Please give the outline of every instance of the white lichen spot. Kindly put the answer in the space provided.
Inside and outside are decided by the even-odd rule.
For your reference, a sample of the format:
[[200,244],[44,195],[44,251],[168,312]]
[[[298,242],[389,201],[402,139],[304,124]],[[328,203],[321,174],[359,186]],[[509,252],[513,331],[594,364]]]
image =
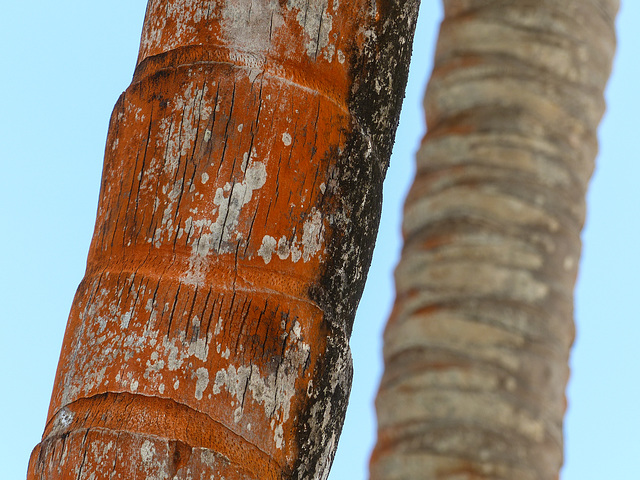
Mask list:
[[212,337],[212,333],[209,333],[207,338],[202,337],[197,339],[196,341],[189,344],[188,350],[188,354],[197,358],[202,361],[206,360],[208,356],[209,350],[208,344]]
[[290,146],[292,143],[292,138],[290,134],[286,132],[282,134],[282,142],[283,142],[285,146]]
[[205,142],[209,142],[212,136],[212,134],[211,130],[207,129],[206,128],[204,135],[204,140]]
[[296,246],[298,245],[293,245],[291,248],[291,258],[294,263],[297,263],[302,257],[302,251]]
[[219,394],[221,390],[221,387],[225,385],[227,380],[227,373],[225,369],[222,370],[217,372],[212,390],[214,394]]
[[254,161],[257,157],[257,153],[255,148],[252,148],[250,151],[243,153],[243,160],[241,166],[241,170],[243,173],[246,172],[247,167],[250,162]]
[[277,248],[277,252],[278,256],[281,260],[285,260],[289,256],[291,252],[291,248],[288,242],[288,241],[287,237],[283,235],[278,241]]
[[283,428],[282,423],[275,428],[274,435],[274,440],[277,449],[282,449],[284,441]]
[[326,191],[326,185],[324,182],[320,184],[319,188],[322,194],[324,194]]
[[132,316],[131,312],[126,312],[121,318],[121,326],[123,330],[128,328]]
[[337,52],[337,54],[338,62],[343,65],[346,59],[344,54],[342,50],[338,49]]
[[220,334],[220,333],[223,329],[223,318],[221,317],[219,317],[218,321],[215,327],[214,333],[216,336]]
[[205,172],[201,174],[201,181],[204,185],[205,184],[207,183],[209,179],[209,175]]
[[163,339],[163,346],[166,352],[168,352],[168,360],[167,364],[170,371],[174,371],[181,367],[183,363],[184,359],[180,354],[180,348],[171,341],[165,336]]
[[335,45],[331,44],[329,44],[323,51],[323,55],[328,62],[332,62],[335,52]]
[[305,222],[303,228],[303,236],[302,241],[303,249],[303,259],[306,263],[311,257],[316,255],[322,246],[322,216],[319,211],[315,211],[310,219]]
[[290,242],[285,235],[276,242],[275,238],[269,235],[264,235],[261,246],[258,251],[258,255],[263,258],[266,264],[270,262],[275,252],[282,261],[290,257],[295,264],[302,258],[306,263],[322,249],[323,243],[323,223],[321,213],[314,208],[310,217],[303,223],[303,233],[301,242],[297,236]]
[[57,414],[54,421],[52,429],[52,435],[62,434],[72,422],[75,414],[64,406]]
[[155,448],[151,441],[145,440],[140,450],[140,454],[143,462],[146,463],[150,463],[153,459],[155,455]]
[[204,390],[206,389],[209,383],[209,374],[207,368],[201,367],[196,370],[195,374],[197,378],[196,385],[195,393],[195,397],[198,401],[202,399]]
[[296,341],[297,340],[301,338],[301,327],[300,323],[296,320],[292,329],[293,337]]
[[276,239],[268,235],[264,235],[261,246],[258,251],[258,255],[264,260],[265,264],[268,264],[271,260],[272,255],[275,251],[277,244]]
[[136,392],[138,388],[139,384],[140,383],[136,380],[132,380],[131,383],[130,388],[132,392]]
[[240,132],[240,134],[243,130],[243,124],[239,124],[237,128],[238,132]]
[[242,418],[243,414],[243,411],[241,405],[234,410],[234,423],[239,423]]
[[178,379],[174,382],[174,385],[173,386],[174,390],[178,390],[180,383],[179,379]]
[[249,153],[247,152],[246,151],[243,155],[243,160],[241,166],[241,171],[244,172],[246,171],[246,168],[248,164],[249,158]]

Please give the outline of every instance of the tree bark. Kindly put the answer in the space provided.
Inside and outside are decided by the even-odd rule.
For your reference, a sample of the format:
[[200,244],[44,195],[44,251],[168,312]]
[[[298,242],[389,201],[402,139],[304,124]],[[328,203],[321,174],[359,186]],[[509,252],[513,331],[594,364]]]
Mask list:
[[381,187],[395,134],[408,68],[418,1],[256,0],[197,1],[149,0],[137,66],[131,85],[116,103],[110,123],[96,225],[85,273],[71,310],[43,439],[31,455],[28,479],[318,479],[327,477],[344,417],[352,371],[348,339],[370,261],[381,207]]
[[596,129],[605,107],[602,95],[610,70],[615,47],[614,19],[618,8],[617,0],[503,1],[444,0],[445,18],[442,22],[433,71],[424,100],[428,131],[417,155],[417,174],[405,204],[403,229],[406,242],[396,272],[397,297],[384,337],[385,368],[376,403],[379,423],[377,444],[371,459],[371,479],[494,479],[557,480],[563,457],[562,421],[566,405],[564,392],[569,373],[567,362],[574,335],[573,292],[580,255],[580,234],[585,217],[585,195],[597,150]]

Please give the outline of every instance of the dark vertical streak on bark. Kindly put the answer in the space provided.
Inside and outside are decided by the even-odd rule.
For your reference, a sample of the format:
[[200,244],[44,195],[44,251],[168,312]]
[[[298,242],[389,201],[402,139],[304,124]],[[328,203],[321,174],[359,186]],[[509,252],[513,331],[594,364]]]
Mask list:
[[270,213],[273,202],[272,204],[271,200],[268,204],[267,210],[265,218],[264,226],[265,228],[268,224],[269,213]]
[[[156,188],[155,187],[156,196],[161,191],[160,184],[162,178],[162,174],[166,166],[168,158],[168,154],[169,146],[171,142],[173,126],[173,117],[171,117],[168,129],[167,137],[165,141],[166,142],[165,151],[163,157],[163,169],[157,173]],[[150,236],[151,242],[153,244],[155,240],[156,227],[154,222],[158,206],[155,203],[153,206],[151,217],[147,231],[147,235]]]
[[[144,178],[147,158],[149,145],[152,135],[151,135],[153,123],[153,107],[152,107],[150,116],[149,123],[142,161],[142,165],[139,176],[137,189],[136,190],[135,206],[134,225],[135,226],[137,222],[135,220],[137,216],[139,209],[139,204],[140,192]],[[138,241],[138,236],[142,227],[144,223],[144,219],[140,219],[137,231],[132,235],[134,241]]]
[[[181,166],[184,165],[183,169],[186,169],[186,162],[181,162],[182,156],[183,132],[185,117],[185,108],[182,109],[177,138],[177,149],[178,155],[177,162],[177,166],[173,175],[172,184],[175,185]],[[166,160],[165,165],[166,167]]]
[[[182,163],[184,163],[182,182],[180,193],[175,207],[174,220],[176,219],[179,214],[182,199],[185,189],[189,188],[193,183],[197,169],[197,165],[193,164],[193,170],[189,184],[186,183],[186,178],[187,168],[190,162],[188,160]],[[194,117],[197,112],[197,121],[195,129],[196,133],[193,139],[193,143],[191,155],[191,163],[194,163],[194,159],[198,143],[200,125],[202,108],[202,103],[204,96],[204,85],[200,90],[200,99],[197,110],[194,107]],[[176,226],[176,234],[179,229],[179,221]],[[194,97],[194,105],[196,100]]]
[[[173,303],[169,317],[169,319],[167,327],[167,332],[166,336],[168,339],[170,335],[170,331],[173,320],[174,312],[175,314],[175,309],[179,299],[179,293],[182,285],[180,284],[179,283],[175,294]],[[163,311],[162,318],[164,315],[164,308]]]
[[227,229],[227,222],[230,210],[232,205],[233,195],[234,190],[236,185],[235,181],[233,181],[229,194],[228,203],[223,222],[220,231],[221,231],[220,236],[219,242],[217,247],[218,251],[221,249],[222,244],[225,237],[225,232]]
[[117,432],[114,448],[114,460],[113,465],[111,470],[113,472],[109,480],[113,480],[113,476],[114,477],[118,467],[118,446],[120,442],[120,440],[121,432]]
[[[78,472],[77,480],[81,480],[83,468],[86,461],[86,457],[88,449],[84,447],[83,452],[83,456],[81,461],[80,464]],[[83,447],[85,446],[87,438],[88,435],[90,430],[88,429],[87,429],[83,438],[81,445]]]
[[204,336],[205,341],[207,344],[209,340],[208,337],[209,327],[212,320],[213,310],[215,307],[215,300],[211,307],[212,309],[211,314],[207,317],[206,313],[209,301],[212,293],[212,289],[210,287],[207,291],[207,294],[205,298],[204,303],[201,314],[201,328],[202,328],[204,321],[207,320],[207,325],[205,329]]
[[[187,339],[188,335],[189,328],[191,323],[192,316],[197,297],[198,291],[198,286],[196,285],[189,311],[187,315],[187,319],[185,329],[185,339]],[[194,331],[191,338],[187,340],[191,343],[194,343],[194,339],[193,334],[195,334],[195,339],[196,341],[198,336],[199,330],[197,333],[194,325]]]
[[250,241],[252,237],[253,228],[255,223],[256,218],[259,210],[258,209],[260,200],[258,199],[256,203],[257,203],[254,213],[252,217],[246,241],[244,250],[243,255],[246,259],[247,255],[247,251],[251,242]]
[[[124,276],[122,272],[120,272],[117,277],[116,286],[116,291],[118,292],[117,297],[116,309],[119,309],[123,296],[124,285],[121,285],[121,280]],[[126,280],[124,280],[123,284],[126,284]]]
[[[134,191],[134,184],[136,179],[135,174],[138,170],[138,164],[140,157],[140,150],[138,149],[136,153],[135,165],[132,173],[130,185],[128,189],[129,193]],[[125,244],[127,236],[127,231],[130,227],[126,222],[123,228],[122,243],[122,247],[126,246]],[[125,218],[130,218],[129,211],[132,205],[132,202],[127,202],[127,205],[125,214]],[[137,190],[139,191],[139,185],[141,181],[142,177],[142,173],[144,170],[144,156],[143,158],[143,166],[141,170],[140,177]],[[133,216],[135,220],[137,209],[137,196],[136,200],[133,204],[134,208],[134,214]]]
[[246,379],[246,380],[242,396],[241,405],[240,405],[242,409],[244,408],[245,400],[247,395],[247,391],[249,386],[250,380],[253,373],[253,364],[250,364],[250,372]]
[[[173,235],[172,248],[172,249],[174,253],[175,254],[180,234],[181,227],[182,223],[182,217],[178,215],[177,217],[174,217],[175,223],[175,231]],[[192,180],[190,181],[193,181],[193,177]],[[195,168],[194,171],[195,173]]]
[[[276,178],[276,186],[275,193],[273,201],[275,203],[277,203],[279,197],[280,183],[280,177],[282,162],[282,155],[280,152],[278,162],[278,168]],[[292,158],[290,154],[289,159]]]
[[[271,336],[270,332],[272,327],[275,322],[269,322],[266,334],[263,338],[262,347],[262,356],[264,356],[266,352],[266,344],[268,340]],[[268,307],[268,300],[266,300],[263,308],[258,319],[257,324],[260,323]],[[273,314],[274,321],[277,317],[277,312],[280,305],[276,305],[276,309]]]
[[[141,295],[141,290],[144,292],[146,288],[141,281],[139,283],[138,287],[133,296],[133,305],[132,303],[130,314],[132,319],[136,318],[134,314],[140,297]],[[130,290],[133,294],[135,282],[132,279],[131,284]],[[135,277],[135,272],[134,274],[134,279]]]
[[269,41],[271,41],[273,37],[273,23],[274,13],[272,12],[270,16],[269,35]]
[[320,41],[322,28],[323,18],[324,17],[323,13],[327,7],[326,3],[320,10],[320,12],[319,16],[320,16],[317,34],[316,37],[316,46],[314,55],[314,59],[318,59],[317,58],[320,48]]
[[241,341],[247,336],[244,334],[246,322],[249,316],[249,312],[252,303],[252,299],[245,297],[241,308],[239,312],[240,322],[239,328],[236,330],[239,332],[235,343],[235,349],[237,352]]
[[[223,137],[224,141],[222,153],[216,177],[219,177],[220,173],[220,169],[224,160],[225,155],[227,147],[227,141],[229,137],[229,126],[231,121],[233,117],[233,110],[235,101],[236,89],[236,83],[234,80],[232,93],[230,101],[230,107]],[[233,176],[233,170],[231,170],[232,174]],[[233,179],[231,177],[230,181]]]

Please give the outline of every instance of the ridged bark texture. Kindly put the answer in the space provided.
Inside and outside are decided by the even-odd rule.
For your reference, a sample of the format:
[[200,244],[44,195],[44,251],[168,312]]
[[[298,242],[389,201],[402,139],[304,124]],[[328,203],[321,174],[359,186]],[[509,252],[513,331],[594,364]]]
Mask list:
[[384,336],[385,370],[376,402],[379,425],[377,444],[370,463],[372,480],[466,480],[475,479],[557,480],[563,457],[563,421],[569,352],[574,338],[573,293],[581,249],[580,234],[585,217],[585,195],[597,150],[596,129],[604,110],[603,91],[609,75],[615,47],[614,20],[619,2],[602,0],[526,0],[514,1],[444,0],[445,18],[442,22],[433,71],[424,102],[428,131],[417,155],[417,174],[405,204],[403,229],[406,242],[396,272],[397,299]]
[[96,225],[85,276],[75,297],[68,323],[43,440],[32,453],[27,479],[226,480],[324,479],[328,474],[346,410],[352,370],[348,339],[370,261],[381,207],[381,188],[400,112],[418,6],[417,1],[257,0],[149,0],[133,82],[117,102],[110,123]]

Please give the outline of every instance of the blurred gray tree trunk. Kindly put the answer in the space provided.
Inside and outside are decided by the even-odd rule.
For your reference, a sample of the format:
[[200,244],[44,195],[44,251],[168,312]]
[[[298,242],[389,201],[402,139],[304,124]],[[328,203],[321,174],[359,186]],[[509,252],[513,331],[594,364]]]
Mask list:
[[558,478],[563,459],[563,416],[566,408],[565,389],[569,374],[568,359],[574,337],[573,292],[581,249],[580,234],[585,218],[585,195],[597,152],[596,130],[605,108],[603,91],[609,75],[615,48],[614,23],[618,0],[485,0],[444,0],[445,16],[441,26],[433,70],[424,101],[428,131],[417,156],[417,175],[406,201],[403,227],[405,245],[396,273],[397,298],[384,338],[385,369],[377,399],[379,437],[371,461],[372,480],[463,479],[549,480]]

